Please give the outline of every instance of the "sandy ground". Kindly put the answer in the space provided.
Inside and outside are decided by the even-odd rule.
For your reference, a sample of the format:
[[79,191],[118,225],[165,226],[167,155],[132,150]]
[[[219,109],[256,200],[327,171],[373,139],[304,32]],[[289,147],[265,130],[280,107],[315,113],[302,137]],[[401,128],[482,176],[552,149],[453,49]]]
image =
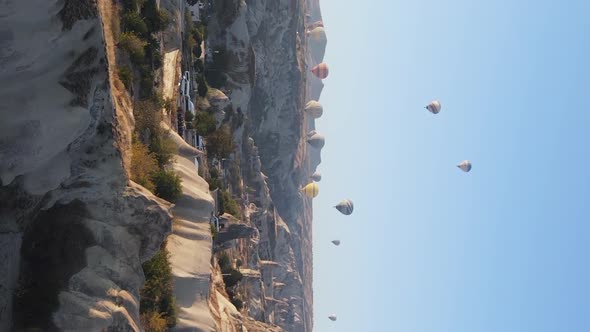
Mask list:
[[173,165],[174,171],[182,177],[183,196],[177,201],[172,211],[175,218],[172,235],[168,237],[167,247],[171,255],[171,265],[174,278],[176,301],[179,309],[177,326],[170,331],[215,331],[215,323],[208,304],[211,268],[210,262],[212,251],[212,241],[210,232],[209,219],[214,207],[214,201],[209,192],[207,182],[199,176],[193,159],[200,152],[183,141],[176,133],[171,131],[171,138],[178,144],[179,152]]
[[178,56],[180,51],[175,49],[174,51],[168,52],[164,54],[163,69],[163,97],[167,99],[173,98],[174,94],[174,90],[177,84],[177,78],[179,77],[179,73],[178,68],[179,60]]

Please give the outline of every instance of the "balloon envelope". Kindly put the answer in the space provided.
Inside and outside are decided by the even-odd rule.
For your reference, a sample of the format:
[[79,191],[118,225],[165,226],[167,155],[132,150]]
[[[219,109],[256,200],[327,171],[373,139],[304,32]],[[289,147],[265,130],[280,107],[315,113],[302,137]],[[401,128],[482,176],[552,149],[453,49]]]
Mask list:
[[435,101],[430,102],[425,108],[429,111],[434,114],[438,114],[439,113],[441,109],[441,105],[439,101],[437,100],[433,100]]
[[311,175],[311,179],[316,182],[322,181],[321,180],[322,178],[321,173],[317,172],[316,172]]
[[324,28],[325,27],[319,27],[319,26],[310,30],[308,33],[313,43],[324,44],[324,47],[327,40],[326,34]]
[[354,208],[353,203],[350,199],[346,199],[341,201],[334,207],[343,214],[345,215],[349,215],[352,214]]
[[311,100],[306,104],[305,111],[306,112],[312,116],[313,118],[317,118],[321,117],[323,113],[323,109],[322,105],[318,102],[314,100]]
[[470,161],[466,160],[463,161],[456,166],[461,169],[461,170],[465,172],[469,172],[472,168],[472,165]]
[[307,139],[307,142],[312,146],[319,149],[323,148],[323,147],[325,144],[325,139],[323,135],[316,133],[315,132],[312,136]]
[[334,240],[332,241],[331,241],[334,245],[339,246],[341,242],[339,241],[341,240]]
[[319,194],[319,185],[313,182],[306,185],[306,186],[302,188],[302,191],[307,197],[314,198]]
[[327,64],[323,62],[319,64],[312,68],[311,72],[317,77],[321,79],[325,79],[327,77],[329,73],[329,69]]

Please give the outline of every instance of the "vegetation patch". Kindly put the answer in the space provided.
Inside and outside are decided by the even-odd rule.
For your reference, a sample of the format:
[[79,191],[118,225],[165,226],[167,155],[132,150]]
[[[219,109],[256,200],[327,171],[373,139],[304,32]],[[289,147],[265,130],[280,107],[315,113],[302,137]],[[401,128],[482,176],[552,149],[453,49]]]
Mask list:
[[141,297],[140,308],[141,319],[143,326],[146,331],[164,331],[176,325],[177,313],[175,301],[173,294],[174,289],[172,271],[170,264],[170,254],[166,248],[166,240],[156,254],[156,255],[142,265],[146,280],[145,284],[140,293]]
[[182,194],[181,178],[173,171],[165,170],[160,170],[153,174],[152,180],[155,185],[155,192],[157,196],[172,202],[176,201]]
[[216,130],[216,126],[217,122],[213,114],[209,112],[205,111],[201,111],[196,113],[194,127],[199,134],[203,136],[207,136],[211,134]]
[[94,18],[98,16],[98,11],[96,5],[96,0],[66,0],[63,7],[58,14],[63,24],[62,30],[71,30],[75,22],[79,20],[86,19]]
[[133,72],[129,66],[123,65],[125,66],[119,67],[118,72],[119,77],[127,89],[129,89],[132,87],[133,77]]
[[234,146],[229,126],[223,124],[222,126],[207,136],[207,153],[211,156],[215,157],[218,159],[227,158],[234,150]]
[[220,192],[219,199],[220,209],[222,214],[224,213],[228,213],[239,219],[241,218],[241,210],[239,205],[235,199],[231,195],[227,190],[225,190]]

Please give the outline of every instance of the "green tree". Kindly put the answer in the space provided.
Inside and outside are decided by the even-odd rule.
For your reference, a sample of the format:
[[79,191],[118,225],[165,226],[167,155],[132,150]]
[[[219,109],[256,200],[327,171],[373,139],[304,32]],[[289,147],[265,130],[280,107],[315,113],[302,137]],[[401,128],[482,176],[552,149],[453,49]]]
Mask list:
[[229,127],[227,125],[223,125],[218,129],[214,131],[214,132],[207,136],[207,153],[212,156],[216,157],[220,159],[228,157],[234,150],[234,146],[231,135]]
[[148,28],[146,24],[140,15],[135,11],[127,11],[123,17],[123,23],[124,31],[129,32],[133,32],[140,36],[147,36],[148,32]]
[[221,213],[228,213],[239,219],[240,217],[241,219],[241,212],[239,204],[237,202],[231,195],[228,191],[225,190],[221,192],[220,199],[220,207]]
[[133,78],[133,72],[129,66],[125,65],[118,68],[118,73],[119,77],[127,89],[128,89],[132,86]]
[[159,197],[172,202],[176,201],[182,194],[181,178],[173,171],[169,170],[160,170],[154,174],[152,178],[155,185],[155,194]]
[[118,46],[127,52],[132,62],[137,65],[142,63],[145,59],[145,49],[144,49],[147,44],[147,42],[143,40],[134,33],[132,32],[123,32],[119,37],[119,41]]
[[197,112],[195,119],[195,124],[194,126],[198,133],[203,136],[207,136],[214,132],[216,128],[216,124],[217,122],[213,114],[209,112]]
[[[161,327],[161,322],[157,317],[165,319],[168,327],[173,327],[176,323],[177,315],[175,301],[173,294],[173,278],[170,263],[170,254],[166,248],[166,241],[161,246],[159,251],[149,260],[142,265],[146,280],[144,286],[140,292],[141,297],[140,310],[141,314],[146,314],[145,319],[156,326]],[[153,313],[159,313],[155,316]]]
[[141,185],[152,192],[155,192],[156,187],[151,177],[159,170],[157,160],[154,153],[150,153],[147,147],[136,138],[134,138],[132,145],[132,154],[130,172],[131,180]]
[[227,289],[228,288],[235,286],[243,277],[242,273],[241,272],[237,270],[232,268],[232,269],[225,273],[230,275],[225,275],[224,274],[223,279]]

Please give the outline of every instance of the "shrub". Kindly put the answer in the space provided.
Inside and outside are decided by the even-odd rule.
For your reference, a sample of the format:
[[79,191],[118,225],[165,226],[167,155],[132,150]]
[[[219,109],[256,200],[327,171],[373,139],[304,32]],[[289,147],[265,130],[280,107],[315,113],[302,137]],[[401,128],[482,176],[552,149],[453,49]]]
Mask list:
[[230,275],[225,275],[224,274],[223,279],[227,289],[228,288],[235,286],[243,277],[242,273],[241,272],[233,268],[228,271],[230,272],[225,272],[225,274],[229,274]]
[[169,164],[174,160],[174,156],[177,152],[177,147],[175,143],[167,136],[168,134],[161,127],[158,132],[154,135],[152,135],[150,143],[150,150],[154,153],[160,167],[163,167]]
[[137,132],[142,133],[147,130],[153,135],[159,133],[161,130],[160,124],[162,120],[162,115],[157,105],[154,100],[143,100],[135,104],[134,110],[135,124],[135,128]]
[[151,177],[159,170],[157,160],[154,153],[150,153],[147,147],[136,138],[132,142],[132,153],[130,174],[133,181],[141,185],[152,192],[155,192],[156,187]]
[[143,7],[142,14],[145,18],[145,21],[148,27],[148,30],[153,33],[161,31],[170,23],[170,15],[166,11],[157,8],[156,0],[147,0]]
[[197,91],[199,96],[201,97],[205,97],[207,94],[208,90],[208,86],[203,74],[198,74],[197,77]]
[[219,258],[218,261],[218,263],[223,274],[224,273],[230,269],[231,269],[231,264],[230,259],[227,253],[222,253]]
[[128,89],[132,86],[133,78],[133,72],[129,66],[123,65],[125,66],[119,67],[118,72],[119,77],[127,89]]
[[142,66],[141,72],[140,89],[140,98],[145,100],[146,99],[150,98],[154,93],[154,76],[152,71],[148,69],[147,70],[147,66]]
[[218,232],[215,226],[216,225],[212,223],[211,225],[210,223],[210,229],[213,240],[215,240],[217,238],[218,234]]
[[234,147],[231,134],[228,125],[223,125],[218,129],[214,131],[214,132],[207,136],[207,150],[208,154],[220,159],[228,157],[233,151]]
[[145,49],[144,49],[147,44],[147,42],[138,37],[135,33],[131,32],[123,32],[119,37],[119,41],[118,46],[125,50],[129,54],[131,61],[135,64],[141,64],[145,59]]
[[141,16],[135,11],[129,11],[124,14],[122,21],[123,23],[124,30],[128,32],[133,32],[141,36],[148,36],[148,29],[146,24],[143,20]]
[[155,311],[149,311],[149,312],[141,314],[140,317],[141,324],[145,331],[156,332],[166,332],[168,327],[167,320],[161,316],[163,315]]
[[220,207],[221,213],[228,213],[239,219],[240,217],[241,219],[241,211],[238,203],[236,202],[228,191],[222,191],[220,197]]
[[214,190],[218,188],[221,188],[222,186],[221,180],[219,178],[215,177],[216,178],[209,178],[207,182],[208,182],[209,186],[209,190]]
[[142,7],[145,1],[146,0],[122,0],[123,7],[124,7],[126,11],[136,11],[141,7]]
[[194,119],[194,115],[190,111],[185,113],[185,120],[187,123],[187,124],[193,121]]
[[[159,250],[153,257],[142,265],[146,280],[144,286],[141,290],[141,294],[140,313],[144,315],[148,322],[152,322],[157,326],[161,326],[161,322],[158,318],[165,319],[167,327],[173,327],[176,323],[177,315],[175,301],[173,294],[173,278],[169,258],[170,254],[166,248],[166,241],[164,241]],[[152,313],[158,313],[157,317]]]
[[199,134],[203,136],[207,136],[214,132],[216,128],[216,120],[212,113],[206,112],[197,112],[194,122],[195,122],[194,127]]
[[152,180],[155,185],[155,194],[159,197],[171,202],[172,202],[179,198],[182,194],[181,178],[173,171],[169,170],[160,170],[153,174]]

